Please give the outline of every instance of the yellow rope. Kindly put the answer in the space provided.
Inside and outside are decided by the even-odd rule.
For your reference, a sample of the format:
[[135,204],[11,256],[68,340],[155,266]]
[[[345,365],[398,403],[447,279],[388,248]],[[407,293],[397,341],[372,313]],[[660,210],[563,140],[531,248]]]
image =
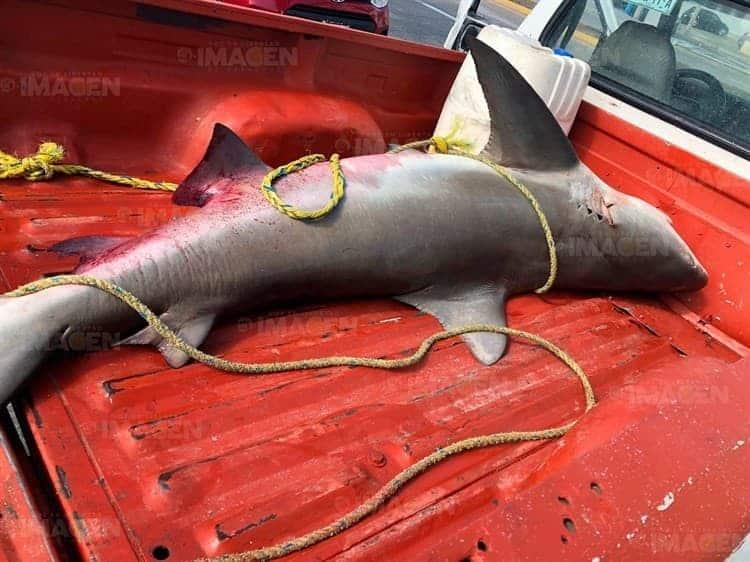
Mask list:
[[410,356],[397,359],[382,359],[344,356],[281,362],[263,363],[255,364],[231,361],[205,353],[185,342],[138,298],[127,290],[109,281],[83,275],[58,275],[29,283],[5,294],[6,298],[26,296],[49,288],[67,285],[79,285],[97,288],[117,298],[135,311],[170,345],[182,351],[195,360],[209,366],[223,371],[247,374],[266,374],[290,371],[340,366],[358,366],[392,370],[412,366],[420,361],[436,342],[473,332],[486,332],[499,333],[523,338],[547,349],[577,373],[586,387],[587,395],[593,393],[584,373],[565,352],[538,336],[507,327],[484,324],[471,325],[437,333],[425,339],[417,350]]
[[[448,153],[453,149],[465,151],[469,151],[472,147],[473,143],[460,138],[459,133],[463,125],[463,121],[456,117],[453,121],[451,128],[447,134],[443,136],[435,135],[426,142],[432,145],[427,147],[433,149],[440,153]],[[399,152],[404,147],[399,147],[392,152]],[[403,146],[411,146],[415,143],[411,143]]]
[[543,231],[548,250],[549,264],[549,273],[546,282],[534,291],[537,293],[545,293],[552,287],[556,279],[558,271],[558,261],[554,238],[548,221],[537,199],[526,186],[512,175],[508,169],[483,156],[474,154],[464,149],[468,144],[449,137],[441,137],[437,136],[430,139],[406,144],[396,148],[392,152],[399,152],[411,149],[434,149],[441,153],[461,156],[483,163],[491,168],[521,193],[529,202],[538,219]]
[[520,431],[494,434],[470,438],[455,442],[428,455],[399,473],[366,501],[342,517],[327,525],[309,533],[274,546],[233,554],[227,554],[214,557],[197,559],[193,562],[244,562],[276,559],[304,549],[337,535],[356,524],[379,509],[406,484],[433,466],[450,457],[467,451],[510,443],[558,438],[566,434],[577,422],[572,422],[565,425],[545,430],[524,432]]
[[179,185],[174,183],[145,180],[129,176],[109,173],[74,164],[60,164],[64,157],[64,149],[61,145],[51,142],[41,143],[36,153],[27,157],[21,158],[0,151],[0,179],[8,179],[21,178],[31,181],[41,181],[50,179],[57,173],[68,175],[81,175],[104,181],[128,186],[141,189],[175,191]]
[[[271,363],[246,363],[226,360],[203,352],[185,342],[142,302],[135,295],[111,282],[83,275],[60,275],[32,282],[7,293],[7,297],[19,297],[62,285],[80,285],[94,287],[115,297],[132,308],[167,342],[197,361],[223,371],[253,375],[336,366],[360,366],[384,369],[399,369],[417,364],[437,342],[472,332],[492,332],[524,339],[550,352],[572,370],[577,375],[584,392],[587,412],[596,404],[594,391],[586,374],[570,355],[544,338],[527,332],[503,326],[480,324],[439,332],[425,339],[412,355],[397,359],[383,359],[344,356]],[[252,560],[268,560],[281,557],[306,548],[342,532],[373,513],[400,490],[404,485],[438,463],[450,457],[466,451],[508,443],[556,438],[565,434],[576,424],[577,420],[564,425],[541,430],[505,432],[469,438],[448,445],[423,458],[398,474],[373,496],[355,509],[332,523],[307,534],[274,546],[237,554],[228,554],[195,562],[244,562]]]
[[[586,402],[585,413],[596,404],[594,391],[584,371],[566,352],[537,335],[503,326],[480,324],[439,332],[425,339],[411,356],[398,359],[381,359],[345,356],[270,363],[245,363],[227,360],[203,352],[184,341],[141,301],[133,294],[109,281],[81,275],[63,275],[44,279],[27,284],[4,295],[10,297],[24,296],[53,287],[65,285],[80,285],[94,287],[116,297],[137,312],[168,343],[197,361],[223,371],[253,375],[336,366],[360,366],[384,369],[397,369],[417,364],[437,342],[468,333],[479,332],[499,333],[524,339],[549,351],[575,373],[583,388]],[[446,458],[466,451],[507,443],[557,438],[567,433],[577,421],[543,430],[505,432],[465,439],[448,445],[425,457],[398,474],[373,496],[355,509],[332,523],[307,534],[274,546],[241,553],[201,559],[195,562],[244,562],[252,560],[269,560],[299,551],[340,533],[372,514],[399,491],[407,483]],[[0,179],[22,177],[32,181],[50,178],[55,172],[78,174],[141,188],[174,190],[176,185],[163,182],[152,182],[100,172],[79,166],[57,164],[63,157],[63,148],[53,143],[43,143],[36,155],[19,160],[0,151]],[[446,137],[438,137],[405,145],[395,150],[424,149],[471,158],[489,166],[521,192],[530,203],[541,224],[549,250],[550,272],[546,283],[535,292],[546,292],[554,283],[557,273],[557,259],[554,241],[548,222],[537,200],[529,190],[503,167],[482,156],[475,155],[467,151],[470,145],[453,138],[459,127],[455,127]],[[306,156],[272,171],[263,179],[262,190],[269,203],[283,213],[297,220],[316,220],[329,214],[344,197],[345,182],[338,155],[334,154],[329,161],[333,177],[333,190],[329,203],[317,210],[303,210],[284,203],[272,185],[279,178],[325,160],[323,155]]]
[[345,181],[338,154],[333,154],[330,159],[330,167],[333,178],[333,191],[327,204],[316,210],[303,210],[287,204],[279,197],[273,186],[276,180],[289,174],[299,171],[319,162],[325,161],[325,156],[318,154],[313,154],[301,158],[271,171],[263,178],[261,186],[263,194],[272,206],[284,214],[298,220],[316,220],[329,214],[338,204],[344,196],[345,186]]
[[[490,167],[521,193],[529,202],[538,219],[543,231],[548,249],[549,263],[549,273],[546,282],[534,291],[538,293],[547,292],[554,284],[558,270],[558,262],[554,239],[549,223],[537,199],[525,185],[518,180],[504,167],[483,156],[474,154],[465,150],[472,145],[454,137],[459,126],[455,123],[453,128],[446,137],[436,136],[428,140],[414,142],[399,147],[391,151],[395,153],[410,149],[425,149],[460,156],[478,161]],[[271,171],[263,179],[261,186],[264,195],[271,205],[285,215],[298,220],[315,220],[325,217],[336,207],[345,195],[345,181],[338,154],[333,154],[330,159],[330,167],[333,178],[333,191],[327,204],[316,210],[303,210],[285,203],[279,196],[273,186],[275,181],[287,175],[304,169],[325,160],[325,156],[316,153],[299,159]]]
[[[112,183],[143,189],[175,191],[179,184],[167,182],[145,180],[129,176],[105,172],[74,164],[60,164],[64,157],[64,148],[55,142],[43,142],[35,154],[24,158],[20,158],[0,151],[0,179],[23,178],[30,181],[50,180],[56,172],[68,175],[80,175]],[[554,240],[547,220],[538,202],[531,192],[505,168],[486,158],[469,152],[470,143],[457,138],[461,122],[455,121],[447,136],[436,136],[428,140],[406,144],[391,152],[398,152],[409,149],[426,149],[440,153],[458,155],[479,161],[489,166],[521,192],[530,203],[543,229],[549,253],[550,269],[547,282],[535,292],[540,293],[548,291],[555,282],[558,267]],[[331,213],[345,195],[345,181],[338,154],[333,154],[330,159],[330,167],[333,178],[333,189],[329,201],[321,208],[314,210],[304,210],[285,203],[280,197],[273,186],[274,182],[283,177],[325,160],[322,154],[306,156],[271,171],[263,178],[261,186],[264,195],[271,205],[285,215],[298,220],[317,220]]]

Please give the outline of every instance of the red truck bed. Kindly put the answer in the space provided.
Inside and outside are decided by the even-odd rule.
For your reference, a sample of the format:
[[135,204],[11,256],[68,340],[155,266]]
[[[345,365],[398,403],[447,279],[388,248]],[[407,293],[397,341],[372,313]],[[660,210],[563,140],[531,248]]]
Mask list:
[[[461,455],[431,469],[361,525],[294,556],[298,559],[491,560],[722,560],[750,529],[750,423],[748,287],[750,183],[656,139],[586,103],[571,136],[582,159],[613,186],[656,204],[667,212],[711,274],[710,286],[699,294],[668,298],[559,292],[514,298],[509,305],[509,324],[552,340],[578,359],[591,378],[600,404],[563,440],[505,446]],[[402,469],[444,444],[473,435],[556,425],[579,416],[584,406],[578,382],[562,365],[539,349],[514,341],[507,356],[494,367],[480,366],[459,341],[443,342],[421,365],[399,372],[339,368],[250,378],[216,372],[199,365],[170,370],[154,349],[121,348],[49,360],[16,402],[32,457],[19,465],[20,448],[3,443],[0,470],[4,484],[0,523],[1,560],[183,560],[268,546],[320,527],[357,506]],[[197,0],[148,2],[71,0],[24,2],[10,0],[0,27],[5,56],[1,57],[0,149],[26,155],[46,138],[66,145],[70,161],[147,178],[179,181],[199,159],[216,121],[233,127],[273,165],[316,151],[348,155],[382,151],[387,144],[428,137],[462,57],[456,53]],[[0,286],[5,290],[45,274],[71,271],[77,261],[47,251],[58,240],[89,234],[134,235],[193,209],[171,206],[168,194],[130,190],[72,177],[44,183],[0,182]],[[396,357],[408,353],[440,326],[432,319],[396,302],[375,300],[318,305],[225,321],[210,337],[203,349],[242,361],[272,361],[342,354]],[[263,64],[229,63],[235,51],[263,55]],[[67,524],[65,537],[55,536],[49,519]],[[74,93],[84,83],[87,96]]]

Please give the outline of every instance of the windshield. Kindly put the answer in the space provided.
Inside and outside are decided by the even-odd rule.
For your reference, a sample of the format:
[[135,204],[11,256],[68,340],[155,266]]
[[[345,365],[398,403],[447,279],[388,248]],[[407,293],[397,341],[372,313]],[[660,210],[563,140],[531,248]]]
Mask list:
[[689,122],[698,123],[704,128],[734,144],[750,149],[750,8],[727,0],[639,0],[627,2],[620,0],[575,0],[555,23],[546,38],[546,44],[590,63],[593,75],[653,102]]

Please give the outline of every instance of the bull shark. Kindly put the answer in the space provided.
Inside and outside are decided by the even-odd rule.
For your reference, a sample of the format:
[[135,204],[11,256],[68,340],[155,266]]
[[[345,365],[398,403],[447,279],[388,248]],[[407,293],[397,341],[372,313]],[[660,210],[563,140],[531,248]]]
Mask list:
[[[270,168],[227,127],[217,124],[204,158],[174,193],[173,202],[202,208],[134,239],[78,238],[55,246],[57,252],[77,252],[84,258],[75,273],[108,280],[134,293],[189,344],[200,347],[219,315],[241,311],[256,311],[283,303],[344,298],[391,297],[435,316],[446,329],[477,323],[505,325],[505,303],[509,296],[541,287],[549,274],[548,250],[540,224],[527,199],[487,165],[458,155],[429,154],[414,150],[348,158],[340,162],[347,181],[346,197],[331,214],[313,223],[294,220],[268,205],[258,186]],[[569,141],[541,99],[514,68],[490,47],[476,40],[470,47],[490,112],[492,135],[482,154],[509,169],[536,196],[551,226],[560,263],[555,288],[658,292],[699,290],[707,283],[707,272],[661,211],[643,201],[610,188],[579,161]],[[0,298],[0,401],[7,399],[51,350],[92,326],[128,335],[122,343],[155,345],[173,368],[186,364],[190,357],[168,345],[131,310],[112,296],[90,287],[62,285],[29,296]],[[324,162],[279,180],[275,187],[294,205],[309,208],[319,207],[329,196],[331,181],[329,167]],[[486,365],[496,362],[505,353],[506,336],[495,333],[471,333],[463,336],[475,358]]]

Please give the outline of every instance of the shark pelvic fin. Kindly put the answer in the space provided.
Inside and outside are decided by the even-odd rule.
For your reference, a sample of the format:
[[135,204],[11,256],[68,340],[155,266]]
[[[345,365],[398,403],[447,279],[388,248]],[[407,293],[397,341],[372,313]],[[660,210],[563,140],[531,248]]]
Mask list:
[[221,181],[226,179],[237,180],[253,175],[262,175],[271,169],[230,129],[222,124],[216,123],[210,143],[202,160],[180,185],[173,195],[173,203],[180,205],[204,206],[217,192],[221,191]]
[[147,327],[137,332],[136,333],[117,342],[117,346],[126,345],[157,345],[161,340],[161,336],[150,326]]
[[[437,318],[446,330],[453,329],[473,324],[488,324],[505,326],[505,291],[502,287],[484,285],[470,287],[446,289],[438,287],[430,287],[417,292],[395,297],[395,299],[415,307]],[[507,345],[507,337],[503,334],[484,332],[474,332],[462,336],[476,359],[486,365],[491,365],[501,358]]]
[[572,168],[579,164],[579,160],[569,140],[542,99],[514,67],[492,48],[476,38],[467,38],[480,82],[489,110],[491,125],[490,138],[482,154],[501,165],[513,168],[535,170],[558,170]]
[[[203,342],[213,326],[216,316],[215,314],[206,314],[199,316],[195,316],[185,320],[179,319],[177,314],[167,312],[159,318],[173,329],[182,340],[194,347],[199,347]],[[161,337],[150,325],[149,326],[121,341],[117,345],[155,345],[169,365],[174,368],[182,367],[189,362],[190,358],[187,354],[164,341]]]

